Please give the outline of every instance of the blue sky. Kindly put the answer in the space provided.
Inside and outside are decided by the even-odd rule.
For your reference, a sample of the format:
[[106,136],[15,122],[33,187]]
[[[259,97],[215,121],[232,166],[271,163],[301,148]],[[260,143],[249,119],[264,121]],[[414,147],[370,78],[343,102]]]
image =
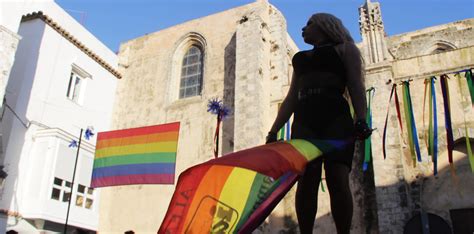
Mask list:
[[[120,43],[194,19],[253,2],[255,0],[56,0],[57,3],[67,11],[113,51],[118,51]],[[387,34],[394,35],[441,24],[474,17],[474,0],[378,0],[381,4],[382,16]],[[358,7],[363,4],[366,0],[269,0],[287,17],[288,31],[300,49],[306,49],[311,48],[301,40],[301,29],[306,23],[309,16],[317,12],[327,12],[338,16],[344,23],[356,41],[360,41],[358,18]]]

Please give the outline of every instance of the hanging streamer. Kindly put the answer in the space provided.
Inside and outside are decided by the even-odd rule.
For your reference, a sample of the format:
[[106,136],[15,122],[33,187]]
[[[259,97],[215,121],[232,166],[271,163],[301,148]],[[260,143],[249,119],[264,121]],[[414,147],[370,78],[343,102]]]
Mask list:
[[472,71],[470,69],[465,72],[465,77],[467,81],[468,87],[470,93],[471,101],[472,106],[474,107],[474,82],[472,76]]
[[278,133],[277,140],[285,140],[285,134],[286,128],[284,125],[279,131]]
[[386,134],[388,119],[390,107],[390,105],[394,92],[396,89],[396,84],[393,84],[392,87],[390,94],[389,103],[387,108],[387,112],[384,126],[383,135],[383,139],[382,137],[383,143],[383,156],[385,160],[386,158]]
[[278,140],[290,140],[291,136],[290,138],[290,120],[288,120],[284,126],[279,130],[278,135]]
[[217,98],[213,98],[208,101],[208,103],[207,108],[208,106],[207,112],[214,114],[218,117],[217,118],[216,128],[213,141],[214,141],[214,150],[213,150],[215,158],[219,157],[218,156],[219,146],[219,140],[220,126],[222,121],[230,114],[230,110],[228,107],[224,106],[223,102]]
[[[467,127],[467,123],[466,119],[465,110],[463,109],[464,126],[465,130],[465,139],[467,151],[468,159],[469,159],[472,173],[474,174],[474,157],[471,146],[470,141],[469,132]],[[459,89],[460,89],[461,96],[464,98],[466,96],[464,87],[465,83],[462,82],[461,76],[458,72],[457,74],[456,72],[455,77],[457,77]],[[465,78],[466,77],[469,75],[465,74]],[[469,85],[469,84],[470,83],[466,84]]]
[[[402,136],[404,135],[403,128],[403,126],[401,117],[400,104],[397,92],[397,89],[394,90],[395,102],[397,114],[397,117],[399,124]],[[406,143],[404,137],[402,137],[403,141],[403,142],[406,146]]]
[[418,141],[418,137],[415,124],[412,104],[410,95],[409,82],[410,81],[404,81],[402,82],[404,105],[405,115],[407,127],[408,136],[411,155],[412,155],[413,162],[413,166],[417,165],[416,164],[416,163],[417,158],[420,163],[421,161],[421,155]]
[[454,147],[453,133],[452,131],[451,114],[450,101],[449,90],[448,81],[449,77],[446,75],[442,75],[440,78],[441,90],[442,88],[443,101],[445,117],[445,125],[447,140],[448,158],[450,165],[452,177],[453,176],[455,175],[455,170],[453,162],[453,155],[452,155]]
[[[367,90],[368,98],[368,105],[366,117],[366,121],[369,128],[372,129],[372,123],[371,106],[374,93],[375,93],[375,90],[372,86],[371,88]],[[368,137],[368,138],[364,140],[365,146],[365,153],[363,167],[363,171],[365,171],[368,169],[368,165],[371,159],[372,150],[371,145],[371,137]]]
[[436,77],[431,77],[430,80],[430,86],[429,91],[430,95],[429,110],[430,119],[429,120],[429,133],[428,131],[429,137],[429,147],[428,153],[432,156],[433,166],[434,175],[437,175],[437,169],[438,147],[438,134],[437,127],[438,129],[437,118],[436,93],[435,87],[434,82],[435,84]]
[[423,100],[422,115],[422,119],[423,129],[425,130],[423,134],[423,138],[425,142],[425,144],[428,148],[428,152],[429,150],[429,145],[428,141],[429,137],[428,138],[427,133],[430,131],[426,131],[425,113],[425,111],[427,92],[429,86],[430,80],[428,79],[424,79],[424,93]]
[[286,140],[290,140],[291,139],[291,135],[290,132],[291,134],[290,127],[290,120],[288,120],[286,124]]

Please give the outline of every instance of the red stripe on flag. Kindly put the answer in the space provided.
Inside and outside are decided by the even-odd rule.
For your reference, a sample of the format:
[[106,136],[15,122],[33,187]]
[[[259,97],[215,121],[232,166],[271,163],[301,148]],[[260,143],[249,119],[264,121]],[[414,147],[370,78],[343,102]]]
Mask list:
[[182,233],[184,222],[192,202],[197,202],[193,201],[196,191],[199,186],[202,179],[205,176],[211,165],[199,165],[194,167],[190,168],[185,171],[179,176],[176,188],[169,205],[167,212],[163,221],[157,233]]
[[172,123],[152,126],[136,128],[119,130],[98,133],[97,140],[98,141],[108,139],[119,138],[135,136],[152,134],[162,132],[167,132],[178,131],[179,129],[180,123],[178,122],[174,122],[176,123]]
[[92,180],[91,185],[92,188],[104,187],[109,186],[127,185],[134,184],[173,184],[175,175],[173,174],[140,174],[138,175],[125,175],[121,176],[101,177],[97,179]]
[[[295,149],[290,144],[284,143],[276,143],[240,151],[216,159],[206,162],[210,164],[221,165],[225,165],[249,169],[273,178],[278,178],[285,173],[289,171],[292,171],[296,173],[301,173],[301,161],[307,162],[307,160]],[[283,157],[282,152],[273,150],[276,147],[280,149],[287,148],[284,153],[289,154],[284,156]],[[288,160],[293,156],[293,162]]]

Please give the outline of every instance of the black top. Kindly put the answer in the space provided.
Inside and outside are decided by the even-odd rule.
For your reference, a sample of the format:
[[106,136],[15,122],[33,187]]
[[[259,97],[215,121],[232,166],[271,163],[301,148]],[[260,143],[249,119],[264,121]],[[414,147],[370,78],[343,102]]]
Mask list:
[[345,69],[342,61],[333,46],[325,46],[321,47],[318,47],[312,50],[299,52],[295,54],[292,60],[295,74],[297,78],[296,85],[298,91],[305,88],[323,88],[339,90],[341,94],[344,92],[347,80],[345,74]]
[[343,139],[353,134],[353,123],[348,103],[343,96],[347,82],[346,72],[342,61],[333,46],[324,46],[308,51],[298,52],[293,58],[293,65],[295,74],[294,81],[295,89],[298,101],[294,113],[294,119],[292,129],[292,138],[335,139]]

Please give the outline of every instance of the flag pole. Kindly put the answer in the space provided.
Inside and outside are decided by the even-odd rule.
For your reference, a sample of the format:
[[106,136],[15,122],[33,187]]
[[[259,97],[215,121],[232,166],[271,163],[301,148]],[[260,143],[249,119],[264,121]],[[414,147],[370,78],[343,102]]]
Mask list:
[[65,234],[67,233],[68,221],[70,209],[71,202],[74,188],[75,177],[77,164],[80,150],[82,137],[83,131],[83,129],[81,128],[79,140],[77,149],[76,154],[75,162],[73,171],[73,175],[71,185],[71,192],[68,201],[68,205],[66,219],[64,227],[64,232]]

